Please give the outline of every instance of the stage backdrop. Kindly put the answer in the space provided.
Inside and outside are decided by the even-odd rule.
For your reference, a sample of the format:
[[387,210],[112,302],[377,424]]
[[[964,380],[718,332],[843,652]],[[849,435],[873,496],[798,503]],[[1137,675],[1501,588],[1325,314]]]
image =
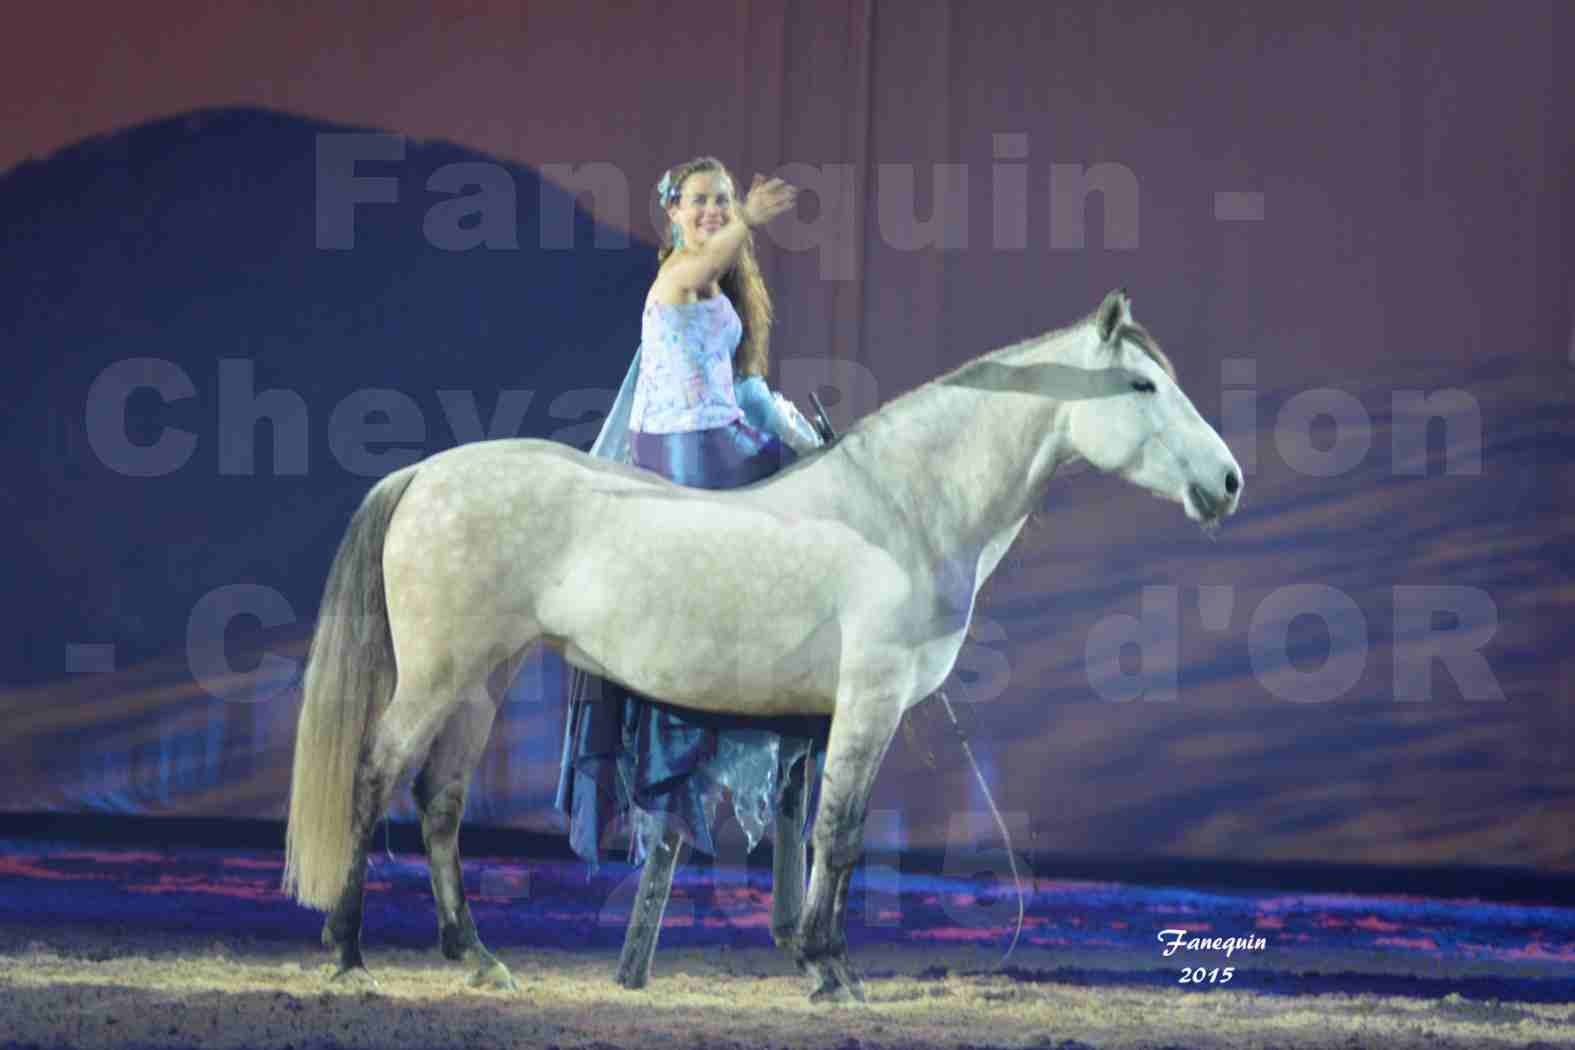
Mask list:
[[[284,810],[301,664],[329,563],[349,515],[377,476],[458,442],[523,434],[588,446],[637,342],[640,299],[654,269],[652,187],[665,166],[702,151],[803,185],[801,209],[758,238],[778,312],[771,382],[802,404],[818,389],[839,426],[977,353],[1077,320],[1120,285],[1247,470],[1243,510],[1211,542],[1171,507],[1085,470],[1053,483],[1045,523],[1025,534],[979,599],[973,633],[950,687],[1022,846],[1038,853],[1575,868],[1575,717],[1571,704],[1572,285],[1570,7],[1533,1],[1457,13],[1422,4],[1326,3],[1305,12],[1223,5],[746,2],[694,18],[654,6],[606,14],[586,4],[467,4],[463,13],[164,4],[157,12],[52,4],[0,45],[8,130],[0,144],[0,315],[13,397],[4,421],[4,580],[13,644],[2,649],[0,808],[279,818]],[[977,794],[954,741],[927,703],[914,711],[876,786],[873,843],[934,849],[985,837]],[[536,658],[513,685],[470,801],[469,820],[549,831],[561,722],[562,664]]]

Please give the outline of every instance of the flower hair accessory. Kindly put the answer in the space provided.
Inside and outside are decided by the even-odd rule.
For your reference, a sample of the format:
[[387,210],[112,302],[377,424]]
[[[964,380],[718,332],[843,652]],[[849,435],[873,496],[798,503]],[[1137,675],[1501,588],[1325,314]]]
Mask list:
[[671,203],[670,198],[673,193],[672,174],[670,170],[665,172],[658,184],[657,191],[660,202],[665,206]]

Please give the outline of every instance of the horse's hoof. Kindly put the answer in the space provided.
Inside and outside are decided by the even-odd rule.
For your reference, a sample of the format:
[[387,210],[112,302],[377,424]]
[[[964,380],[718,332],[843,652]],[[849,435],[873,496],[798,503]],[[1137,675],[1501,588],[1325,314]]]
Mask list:
[[371,991],[380,991],[380,984],[361,963],[348,966],[342,966],[330,977],[330,983],[338,984],[348,990]]
[[798,972],[802,974],[807,972],[807,965],[800,950],[801,943],[795,930],[783,931],[773,930],[773,940],[777,948],[787,954],[794,962]]
[[483,965],[468,981],[471,988],[489,988],[494,990],[517,993],[521,990],[521,986],[504,964],[495,959]]
[[862,979],[855,973],[845,957],[832,961],[832,971],[838,982],[848,993],[855,1000],[861,1003],[867,1003],[867,996]]
[[844,988],[836,978],[828,973],[820,979],[819,985],[808,994],[808,1001],[816,1004],[839,1001],[844,993]]
[[809,994],[809,1000],[814,1003],[840,1000],[844,992],[858,1002],[867,1002],[867,997],[862,980],[853,969],[844,948],[810,957],[800,953],[799,966],[817,980],[817,986]]

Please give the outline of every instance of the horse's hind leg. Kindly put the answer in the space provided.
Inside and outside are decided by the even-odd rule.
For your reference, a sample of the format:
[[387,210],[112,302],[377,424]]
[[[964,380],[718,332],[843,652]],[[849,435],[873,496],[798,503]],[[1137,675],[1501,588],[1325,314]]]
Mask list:
[[352,853],[345,885],[324,926],[322,936],[325,946],[338,951],[338,967],[332,979],[363,981],[375,985],[366,968],[360,948],[366,864],[374,828],[386,808],[394,784],[414,756],[425,751],[437,729],[453,709],[453,690],[443,691],[418,682],[413,676],[402,675],[392,700],[379,719],[356,773],[352,801]]
[[809,792],[807,769],[810,758],[806,757],[793,764],[776,816],[773,843],[772,934],[777,947],[796,954],[798,947],[798,927],[802,918],[805,896],[806,852],[803,831]]
[[617,984],[629,989],[643,988],[648,982],[663,915],[669,898],[682,840],[677,831],[666,831],[653,847],[645,862],[627,930],[617,974]]
[[434,741],[430,755],[413,784],[413,792],[421,817],[422,839],[427,854],[439,926],[441,949],[446,958],[457,961],[474,960],[478,967],[470,982],[473,986],[486,985],[503,990],[518,991],[519,986],[504,964],[491,954],[480,939],[464,894],[458,836],[468,783],[486,745],[502,690],[497,690],[498,700],[479,687],[466,696]]

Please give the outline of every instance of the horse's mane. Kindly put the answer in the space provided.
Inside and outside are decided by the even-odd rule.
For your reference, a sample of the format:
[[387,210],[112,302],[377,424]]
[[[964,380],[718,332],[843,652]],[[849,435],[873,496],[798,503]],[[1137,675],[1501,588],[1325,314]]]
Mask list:
[[[980,354],[965,361],[947,371],[887,400],[871,412],[855,421],[847,431],[837,437],[835,444],[883,425],[882,419],[891,420],[887,410],[919,397],[932,387],[957,384],[965,385],[970,372],[996,362],[1028,346],[1061,338],[1096,322],[1102,305],[1073,322]],[[1133,341],[1175,381],[1176,375],[1174,367],[1147,329],[1135,321],[1127,321],[1118,328],[1108,348],[1111,353],[1124,338]],[[806,465],[832,449],[829,445],[803,455],[793,464],[772,476],[777,477]],[[1045,523],[1044,509],[1040,508],[1031,513],[1024,534]]]
[[983,353],[967,360],[947,371],[887,400],[873,411],[855,422],[843,436],[848,436],[878,424],[877,420],[888,409],[918,397],[931,387],[956,384],[972,371],[1032,344],[1042,343],[1071,333],[1093,322],[1098,314],[1098,308],[1088,314],[1068,324]]

